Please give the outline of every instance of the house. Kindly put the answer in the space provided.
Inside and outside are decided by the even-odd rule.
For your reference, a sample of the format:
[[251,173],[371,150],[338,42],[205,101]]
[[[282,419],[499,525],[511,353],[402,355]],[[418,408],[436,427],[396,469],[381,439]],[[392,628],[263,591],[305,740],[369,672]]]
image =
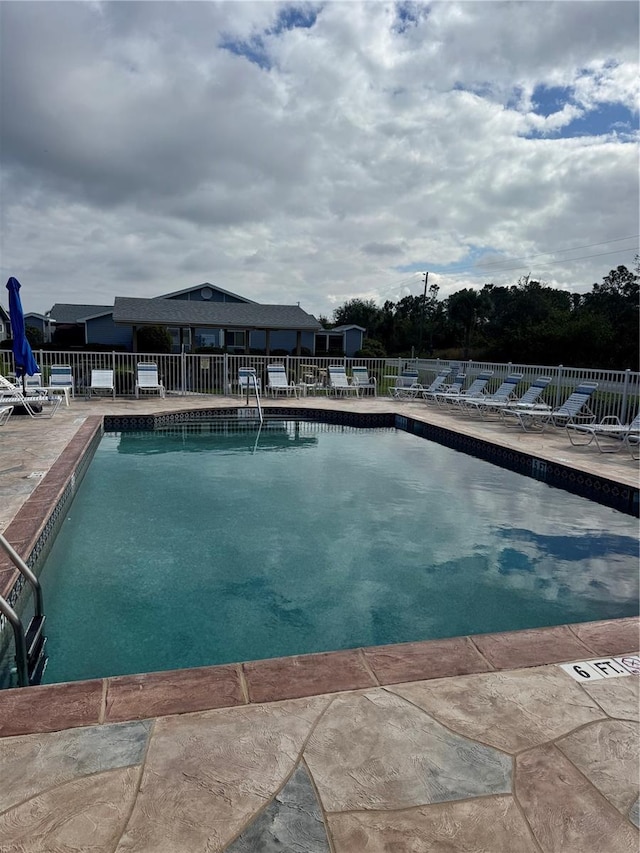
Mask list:
[[325,329],[315,334],[315,355],[320,356],[327,355],[331,355],[335,353],[343,353],[348,356],[353,356],[362,346],[363,339],[366,329],[357,325],[342,325],[329,329]]
[[11,338],[12,334],[11,333],[10,317],[7,311],[0,305],[0,342]]
[[37,329],[41,334],[44,341],[49,343],[51,335],[51,325],[50,318],[45,315],[40,314],[36,312],[29,312],[24,315],[25,327],[27,328],[31,327]]
[[167,327],[172,339],[174,351],[180,351],[183,346],[186,352],[205,346],[217,347],[231,353],[324,354],[338,353],[352,356],[361,346],[365,330],[358,326],[341,326],[327,332],[314,316],[307,313],[298,305],[269,305],[258,303],[205,281],[199,285],[153,298],[116,297],[113,306],[55,304],[48,314],[57,331],[80,335],[79,343],[122,347],[131,351],[138,351],[137,340],[139,329],[151,326]]

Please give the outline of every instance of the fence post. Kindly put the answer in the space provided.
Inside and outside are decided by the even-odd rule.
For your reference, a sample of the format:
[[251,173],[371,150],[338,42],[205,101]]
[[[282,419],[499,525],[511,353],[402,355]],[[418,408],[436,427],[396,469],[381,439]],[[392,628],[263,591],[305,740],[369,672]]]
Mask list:
[[561,401],[561,380],[563,375],[564,365],[558,365],[557,372],[557,381],[556,388],[555,397],[553,405],[553,409],[557,409],[560,405]]
[[223,387],[225,396],[230,396],[229,375],[228,353],[225,352],[223,355],[223,370],[224,374],[223,381]]
[[186,396],[186,359],[185,346],[183,342],[181,345],[181,360],[180,358],[181,366],[181,396]]
[[630,382],[630,369],[625,369],[625,375],[624,384],[622,397],[620,415],[619,415],[621,423],[627,423],[628,391]]

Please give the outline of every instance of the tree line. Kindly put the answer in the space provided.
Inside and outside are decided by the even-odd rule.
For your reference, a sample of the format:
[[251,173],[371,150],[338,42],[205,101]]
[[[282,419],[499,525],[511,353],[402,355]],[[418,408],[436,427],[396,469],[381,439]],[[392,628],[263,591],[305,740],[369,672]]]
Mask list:
[[353,299],[334,310],[332,323],[320,318],[326,327],[355,324],[367,329],[361,356],[439,357],[537,364],[564,364],[568,366],[639,370],[639,300],[640,258],[636,255],[634,272],[621,265],[612,270],[588,292],[580,294],[556,289],[525,276],[512,286],[485,285],[479,290],[465,288],[440,301],[438,285],[432,285],[423,296],[407,296],[396,302],[386,301],[381,308],[372,300]]

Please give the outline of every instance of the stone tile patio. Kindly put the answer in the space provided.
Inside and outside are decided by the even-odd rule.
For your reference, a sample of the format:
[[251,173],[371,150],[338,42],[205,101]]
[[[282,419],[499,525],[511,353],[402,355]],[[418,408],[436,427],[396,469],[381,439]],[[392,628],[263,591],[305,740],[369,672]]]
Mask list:
[[[557,664],[639,652],[639,620],[635,618],[510,633],[478,636],[172,672],[126,676],[0,692],[0,852],[159,851],[170,853],[277,853],[396,853],[637,853],[639,847],[640,679],[635,675],[579,683]],[[14,546],[28,548],[42,519],[36,508],[20,513],[48,469],[86,442],[92,418],[104,411],[153,412],[161,408],[157,400],[78,402],[44,423],[12,419],[0,434],[0,529],[12,528]],[[620,456],[613,459],[567,447],[564,436],[501,434],[491,423],[467,424],[455,418],[456,426],[588,470],[637,486],[637,466]],[[313,405],[380,411],[402,408],[385,400],[313,401]],[[43,506],[58,494],[63,475],[40,493]],[[184,408],[183,400],[167,400],[166,407]],[[429,410],[423,417],[455,419]],[[402,404],[416,417],[417,404]]]

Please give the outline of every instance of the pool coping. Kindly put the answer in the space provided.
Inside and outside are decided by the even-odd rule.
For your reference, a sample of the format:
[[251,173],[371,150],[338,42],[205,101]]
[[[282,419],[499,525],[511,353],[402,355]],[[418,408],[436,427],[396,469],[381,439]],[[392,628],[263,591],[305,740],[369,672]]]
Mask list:
[[[636,653],[640,645],[640,616],[617,619],[344,650],[245,662],[0,690],[0,737],[103,723],[108,723],[369,688],[375,686],[587,659],[594,656]],[[239,411],[236,406],[225,409],[201,409],[142,416],[88,416],[3,534],[33,569],[42,563],[103,433],[128,429],[151,429],[192,420],[221,419]],[[507,468],[547,481],[548,474],[561,480],[553,484],[572,492],[599,481],[624,489],[627,508],[639,504],[632,488],[601,477],[589,477],[576,470],[573,483],[564,473],[571,467],[548,462],[538,471],[534,454],[504,448],[474,437],[464,436],[451,430],[396,413],[368,413],[270,407],[269,412],[273,418],[312,420],[358,426],[395,426],[467,452]],[[23,595],[24,581],[4,554],[0,554],[0,594],[14,607]]]

